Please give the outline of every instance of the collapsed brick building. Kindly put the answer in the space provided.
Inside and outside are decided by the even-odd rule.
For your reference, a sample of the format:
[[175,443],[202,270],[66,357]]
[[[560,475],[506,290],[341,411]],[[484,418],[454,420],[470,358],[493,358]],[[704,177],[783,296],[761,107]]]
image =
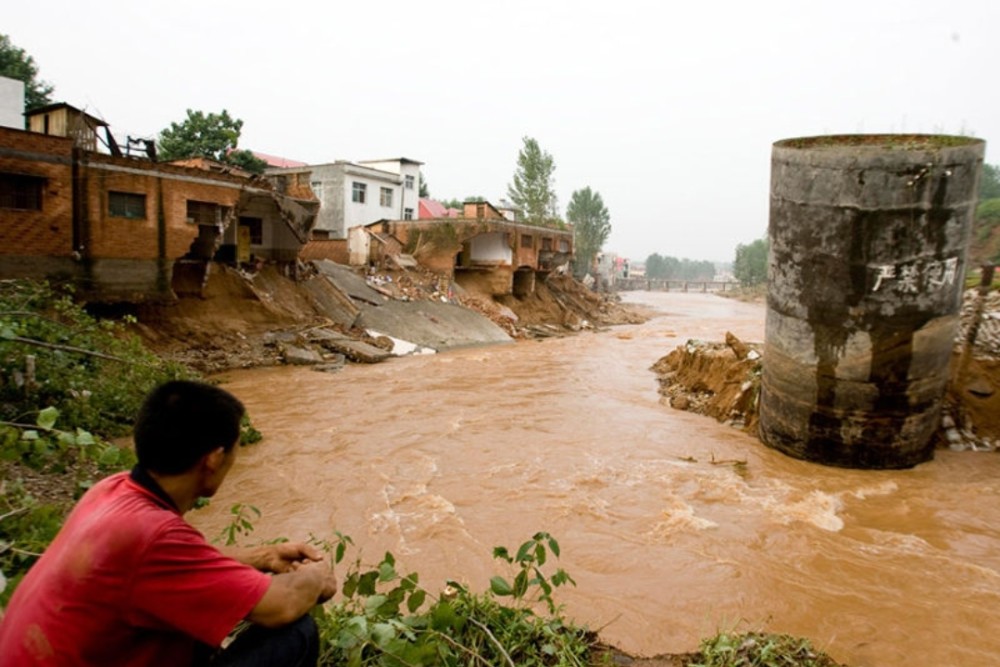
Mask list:
[[0,278],[24,277],[72,282],[88,299],[104,301],[170,300],[180,293],[196,292],[203,286],[211,260],[245,265],[267,260],[293,267],[315,221],[318,204],[314,200],[298,199],[276,192],[268,181],[210,161],[184,164],[158,163],[150,141],[138,155],[125,154],[107,131],[105,143],[109,153],[97,152],[96,137],[108,124],[66,104],[56,104],[28,113],[28,131],[0,126]]

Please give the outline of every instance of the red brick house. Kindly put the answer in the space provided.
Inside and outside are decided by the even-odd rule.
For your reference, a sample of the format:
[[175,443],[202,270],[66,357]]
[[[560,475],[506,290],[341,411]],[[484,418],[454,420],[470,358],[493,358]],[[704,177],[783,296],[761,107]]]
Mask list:
[[110,301],[170,300],[178,292],[199,288],[210,260],[246,263],[256,259],[294,263],[314,221],[316,202],[298,201],[275,192],[267,181],[205,168],[156,163],[150,160],[102,154],[82,147],[77,139],[0,127],[0,278],[24,277],[75,282],[87,299]]

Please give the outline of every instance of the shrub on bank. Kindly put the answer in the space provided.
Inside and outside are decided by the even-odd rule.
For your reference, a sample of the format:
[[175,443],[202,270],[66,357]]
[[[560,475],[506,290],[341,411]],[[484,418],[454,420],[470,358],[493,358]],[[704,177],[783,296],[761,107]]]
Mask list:
[[43,283],[19,280],[0,280],[0,469],[3,481],[0,485],[0,604],[5,604],[18,581],[54,537],[74,499],[100,477],[131,466],[134,459],[131,449],[121,448],[103,439],[126,434],[147,392],[162,381],[193,376],[190,370],[152,355],[128,329],[128,322],[101,321],[91,316],[65,292],[58,291]]

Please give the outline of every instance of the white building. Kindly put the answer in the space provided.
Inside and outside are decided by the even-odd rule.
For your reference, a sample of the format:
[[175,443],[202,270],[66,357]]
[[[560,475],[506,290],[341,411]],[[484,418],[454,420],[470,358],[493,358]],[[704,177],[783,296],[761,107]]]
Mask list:
[[25,100],[24,85],[22,81],[0,76],[0,126],[22,130],[25,129]]
[[320,203],[319,213],[312,234],[312,238],[342,239],[347,237],[347,229],[381,220],[406,220],[417,219],[418,213],[420,167],[423,163],[405,158],[354,162],[338,161],[332,163],[299,167],[268,169],[265,173],[277,182],[279,190],[300,197],[304,194],[300,188],[306,182]]

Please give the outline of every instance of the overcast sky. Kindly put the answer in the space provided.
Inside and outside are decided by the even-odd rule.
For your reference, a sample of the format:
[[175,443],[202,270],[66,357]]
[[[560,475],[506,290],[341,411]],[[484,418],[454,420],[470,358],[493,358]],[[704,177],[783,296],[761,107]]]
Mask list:
[[524,136],[534,137],[556,160],[555,183],[563,213],[573,191],[589,186],[601,194],[611,214],[612,234],[604,249],[641,261],[654,252],[681,258],[732,261],[736,246],[766,235],[771,143],[784,138],[828,133],[935,132],[970,134],[987,140],[987,163],[1000,163],[999,4],[996,0],[889,0],[688,2],[497,0],[493,2],[421,0],[362,2],[105,1],[51,0],[45,4],[8,3],[0,30],[35,58],[42,78],[55,86],[54,97],[108,120],[117,135],[154,136],[190,108],[207,112],[225,110],[245,121],[240,147],[313,163],[403,156],[420,161],[433,198],[482,196],[494,201],[505,196]]

